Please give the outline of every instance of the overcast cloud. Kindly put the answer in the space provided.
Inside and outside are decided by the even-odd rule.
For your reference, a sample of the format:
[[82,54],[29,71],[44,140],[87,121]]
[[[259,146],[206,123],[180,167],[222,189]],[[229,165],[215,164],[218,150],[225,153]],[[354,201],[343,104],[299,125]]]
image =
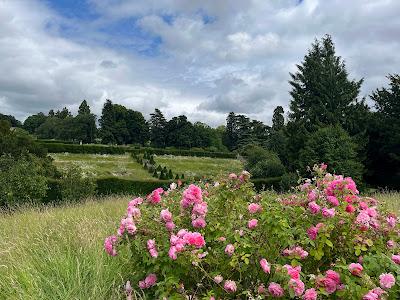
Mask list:
[[145,1],[103,0],[88,0],[83,5],[71,0],[73,7],[61,6],[54,0],[0,0],[0,112],[14,115],[21,120],[34,113],[67,107],[75,113],[81,101],[86,98],[96,114],[100,114],[105,98],[145,113],[146,118],[157,106],[169,117],[185,113],[191,121],[202,121],[214,126],[224,124],[227,112],[234,111],[270,123],[273,109],[277,104],[287,108],[289,103],[289,72],[295,71],[295,64],[301,61],[313,40],[327,33],[332,35],[339,55],[345,59],[351,78],[365,78],[360,97],[367,96],[373,90],[386,84],[386,74],[400,72],[400,0],[347,0],[325,1],[319,0],[243,1],[225,1],[149,0]]

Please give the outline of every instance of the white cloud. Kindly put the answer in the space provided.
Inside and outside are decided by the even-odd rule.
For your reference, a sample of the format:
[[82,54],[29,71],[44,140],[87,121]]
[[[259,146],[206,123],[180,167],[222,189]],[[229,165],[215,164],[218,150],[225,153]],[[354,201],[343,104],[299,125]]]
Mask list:
[[[397,38],[400,34],[400,0],[378,0],[332,1],[304,0],[299,4],[297,0],[265,1],[261,0],[224,2],[207,0],[201,1],[167,0],[132,1],[90,0],[90,7],[101,16],[93,21],[66,18],[48,7],[48,1],[0,1],[0,67],[3,71],[0,75],[0,98],[1,112],[12,114],[21,119],[32,113],[67,106],[75,110],[82,99],[87,98],[98,115],[106,98],[149,114],[157,106],[169,117],[184,113],[193,121],[205,121],[212,125],[221,124],[230,110],[249,115],[269,123],[275,105],[289,106],[289,72],[295,71],[295,64],[300,63],[312,41],[328,33],[333,36],[338,52],[346,61],[351,78],[366,77],[361,96],[366,96],[374,89],[386,83],[385,75],[400,70],[400,42]],[[129,26],[142,30],[145,36],[116,37],[99,29],[129,17],[135,17]],[[134,51],[149,49],[153,38],[159,38],[158,56],[142,56]],[[65,26],[74,29],[67,35],[62,33]],[[132,47],[114,47],[119,45]]]

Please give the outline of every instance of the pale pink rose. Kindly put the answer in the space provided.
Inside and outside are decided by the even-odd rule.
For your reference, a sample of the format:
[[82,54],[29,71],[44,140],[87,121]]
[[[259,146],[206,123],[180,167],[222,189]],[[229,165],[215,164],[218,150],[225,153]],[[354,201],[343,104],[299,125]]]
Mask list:
[[175,227],[175,224],[172,222],[169,222],[165,223],[165,226],[168,231],[172,231]]
[[251,214],[252,214],[256,213],[262,210],[262,208],[259,204],[255,203],[251,203],[250,205],[249,203],[248,210]]
[[168,253],[169,257],[173,260],[176,260],[177,258],[177,250],[175,246],[171,246]]
[[248,222],[248,227],[249,229],[253,229],[257,227],[258,223],[258,220],[257,219],[253,219]]
[[360,276],[363,270],[363,268],[361,264],[357,263],[351,263],[348,268],[352,275],[359,276]]
[[378,300],[379,298],[379,296],[372,291],[369,291],[368,293],[363,296],[362,300]]
[[277,298],[282,297],[284,295],[284,291],[280,284],[272,282],[271,282],[268,287],[268,291],[271,296]]
[[260,260],[260,263],[261,267],[265,273],[271,274],[270,273],[270,265],[267,260],[263,258],[263,259]]
[[390,249],[394,249],[396,245],[396,244],[393,240],[389,240],[388,242],[387,240],[387,248]]
[[128,203],[128,206],[134,206],[132,207],[139,205],[143,203],[143,199],[141,198],[136,198],[132,200]]
[[167,209],[163,209],[162,211],[161,209],[160,217],[164,222],[168,222],[172,221],[172,213]]
[[304,300],[317,300],[317,297],[318,295],[315,289],[313,288],[309,288],[311,289],[307,289],[304,293],[303,297],[301,298]]
[[311,190],[308,194],[308,199],[311,201],[315,201],[317,198],[317,194],[315,190]]
[[392,216],[390,216],[386,218],[388,225],[390,228],[394,228],[396,226],[396,222],[397,222],[396,218]]
[[380,282],[380,284],[381,288],[386,289],[390,289],[395,283],[395,277],[390,273],[384,273],[379,276]]
[[226,292],[231,293],[232,293],[236,292],[237,288],[235,281],[230,280],[226,280],[224,284],[224,288]]
[[144,279],[145,283],[148,288],[154,286],[157,280],[157,278],[155,274],[150,274]]
[[140,218],[141,214],[140,209],[136,207],[132,206],[128,206],[127,211],[127,213],[128,217],[132,217],[136,219]]
[[111,256],[116,256],[117,254],[117,252],[115,248],[117,241],[118,240],[116,236],[110,236],[106,238],[104,244],[104,248],[108,255],[109,254]]
[[222,236],[218,238],[218,241],[222,242],[226,241],[226,238]]
[[208,210],[207,207],[207,203],[205,202],[200,202],[202,203],[198,203],[194,204],[192,211],[193,214],[196,214],[200,216],[205,216]]
[[260,284],[262,285],[258,286],[257,292],[259,293],[257,294],[264,294],[266,291],[264,284]]
[[225,253],[229,255],[230,256],[232,256],[235,250],[234,246],[232,244],[228,244],[225,249]]
[[238,176],[234,173],[230,173],[232,174],[229,174],[229,179],[234,180],[235,178],[236,180]]
[[222,282],[223,281],[223,277],[220,275],[216,275],[214,278],[214,282],[218,284]]
[[317,236],[319,230],[316,226],[312,226],[307,230],[307,234],[311,240],[315,240]]
[[192,226],[195,228],[202,228],[206,227],[206,221],[204,220],[205,219],[200,217],[192,221]]

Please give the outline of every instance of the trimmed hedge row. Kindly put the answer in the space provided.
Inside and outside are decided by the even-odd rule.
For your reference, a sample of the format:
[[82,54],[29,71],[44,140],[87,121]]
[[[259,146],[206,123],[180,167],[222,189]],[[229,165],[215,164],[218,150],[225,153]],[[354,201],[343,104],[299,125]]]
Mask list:
[[[115,177],[108,177],[106,178],[97,178],[95,181],[97,187],[96,192],[97,195],[124,194],[128,194],[133,196],[138,195],[145,195],[150,193],[155,189],[159,187],[168,188],[170,183],[175,180],[156,180],[152,181],[123,179]],[[61,188],[60,181],[52,179],[48,179],[48,188],[46,197],[43,201],[43,203],[60,202],[62,198],[61,195]],[[272,177],[274,178],[252,179],[251,180],[257,190],[260,191],[264,189],[271,189],[280,190],[280,185],[281,177]]]
[[175,149],[149,148],[145,147],[141,148],[135,148],[127,146],[109,146],[105,145],[85,144],[81,145],[77,144],[70,144],[53,142],[41,141],[39,139],[38,144],[44,148],[46,148],[49,153],[62,153],[66,152],[73,153],[105,154],[123,154],[127,152],[138,154],[146,152],[150,154],[164,155],[185,156],[205,157],[220,158],[236,158],[236,154],[228,152],[221,152],[199,151]]
[[70,153],[101,154],[123,154],[129,150],[129,148],[120,146],[93,145],[89,145],[83,144],[84,145],[74,144],[54,143],[38,142],[40,146],[47,149],[48,153],[62,153],[66,152]]

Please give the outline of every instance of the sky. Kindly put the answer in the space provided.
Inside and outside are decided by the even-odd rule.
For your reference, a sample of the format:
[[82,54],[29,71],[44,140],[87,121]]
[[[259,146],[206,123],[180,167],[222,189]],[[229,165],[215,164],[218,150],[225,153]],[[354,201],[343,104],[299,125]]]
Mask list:
[[351,79],[364,79],[360,97],[367,97],[375,89],[387,85],[386,75],[400,71],[400,0],[245,0],[50,0],[0,0],[0,113],[13,115],[21,120],[32,114],[66,107],[75,113],[82,99],[87,100],[93,112],[99,115],[106,99],[143,113],[146,118],[158,107],[168,118],[182,114],[186,114],[191,122],[201,121],[213,126],[224,124],[228,112],[233,111],[270,124],[274,107],[281,104],[287,112],[290,100],[289,72],[294,72],[314,40],[328,34],[332,35],[338,54],[344,58]]

